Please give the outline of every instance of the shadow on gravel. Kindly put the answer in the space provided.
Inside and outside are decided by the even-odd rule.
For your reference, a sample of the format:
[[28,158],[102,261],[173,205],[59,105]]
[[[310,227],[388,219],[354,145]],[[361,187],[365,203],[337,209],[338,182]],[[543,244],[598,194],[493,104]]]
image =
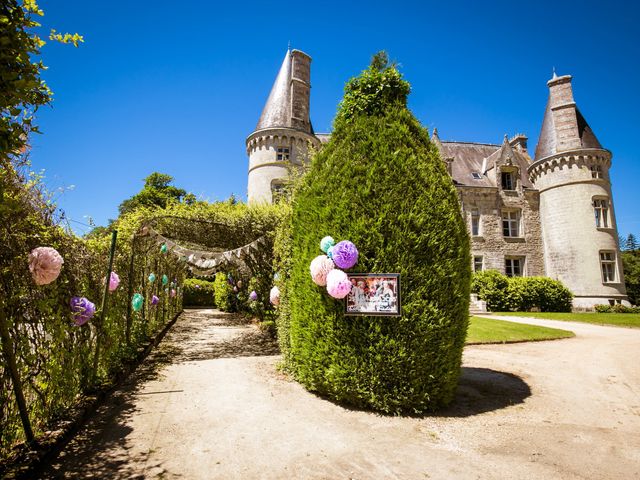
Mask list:
[[451,417],[464,417],[471,416],[508,407],[517,404],[523,403],[525,399],[531,395],[531,391],[527,383],[517,376],[511,373],[501,372],[485,368],[463,367],[462,369],[456,396],[453,402],[449,407],[435,413],[434,416]]
[[165,366],[182,362],[236,357],[274,355],[279,354],[277,340],[262,331],[241,315],[201,309],[185,311],[160,344],[98,410],[94,416],[51,463],[35,473],[39,479],[85,478],[106,479],[143,479],[151,476],[165,479],[176,478],[163,470],[161,464],[147,462],[151,452],[133,455],[127,438],[132,429],[127,425],[131,418],[140,414],[135,405],[135,399],[144,384],[160,377]]

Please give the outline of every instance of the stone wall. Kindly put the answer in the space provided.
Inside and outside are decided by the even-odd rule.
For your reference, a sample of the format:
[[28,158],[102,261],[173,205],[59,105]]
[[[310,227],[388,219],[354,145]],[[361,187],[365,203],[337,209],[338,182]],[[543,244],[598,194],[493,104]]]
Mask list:
[[[537,191],[519,189],[514,192],[506,192],[494,187],[467,187],[459,186],[458,190],[462,204],[463,212],[470,234],[471,232],[471,214],[476,209],[480,215],[480,236],[471,236],[471,244],[472,256],[483,256],[483,270],[493,269],[505,273],[505,257],[524,257],[525,261],[524,270],[524,276],[539,276],[544,275],[544,268],[542,242],[539,213],[539,196]],[[518,209],[521,213],[521,236],[514,238],[504,237],[502,226],[502,210],[507,208]]]

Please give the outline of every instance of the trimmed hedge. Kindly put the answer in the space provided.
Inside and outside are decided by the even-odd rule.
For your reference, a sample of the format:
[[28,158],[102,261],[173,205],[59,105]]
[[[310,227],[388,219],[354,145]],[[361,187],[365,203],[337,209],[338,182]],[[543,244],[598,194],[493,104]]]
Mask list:
[[613,313],[636,314],[640,313],[640,307],[636,306],[631,306],[631,307],[620,304],[616,304],[612,306],[612,305],[601,304],[595,306],[595,311],[599,313]]
[[[468,322],[470,267],[469,241],[455,188],[435,147],[431,144],[427,133],[402,102],[394,102],[372,115],[358,114],[351,109],[349,116],[338,116],[330,142],[316,155],[292,201],[292,266],[288,283],[286,308],[290,308],[289,329],[289,357],[294,375],[307,388],[344,403],[391,413],[415,413],[434,410],[447,404],[453,399],[460,371],[462,353]],[[401,273],[402,317],[345,317],[343,301],[332,300],[324,288],[315,286],[309,275],[309,262],[319,254],[319,240],[326,235],[332,235],[336,240],[349,239],[359,248],[360,258],[355,270],[363,272],[396,272]],[[360,77],[366,82],[384,79],[385,75],[369,75],[373,66]],[[380,98],[395,98],[391,94]]]
[[495,270],[475,272],[472,279],[472,292],[478,294],[479,298],[487,302],[487,308],[492,311],[530,311],[536,309],[543,312],[571,312],[573,294],[559,281],[546,277],[508,277]]
[[215,299],[214,282],[193,278],[184,280],[183,301],[184,306],[215,306]]
[[217,308],[224,312],[230,312],[235,311],[234,306],[233,295],[234,293],[232,287],[229,282],[226,274],[222,272],[218,272],[215,276],[214,281],[214,294]]

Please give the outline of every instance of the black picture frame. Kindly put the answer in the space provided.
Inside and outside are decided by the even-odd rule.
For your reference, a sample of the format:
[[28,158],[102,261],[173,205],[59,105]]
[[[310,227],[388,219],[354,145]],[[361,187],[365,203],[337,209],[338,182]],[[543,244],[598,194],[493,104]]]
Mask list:
[[353,286],[351,292],[345,297],[344,306],[346,316],[402,316],[400,273],[346,273]]

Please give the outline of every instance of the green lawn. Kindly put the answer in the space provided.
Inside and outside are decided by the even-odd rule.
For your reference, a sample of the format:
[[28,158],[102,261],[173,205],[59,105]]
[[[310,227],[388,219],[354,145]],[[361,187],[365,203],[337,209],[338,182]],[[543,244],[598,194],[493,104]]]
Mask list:
[[507,321],[477,317],[471,317],[466,342],[468,344],[497,343],[503,343],[546,340],[573,337],[574,333],[569,331],[558,329],[515,323]]
[[527,317],[565,321],[572,321],[595,324],[620,326],[640,328],[640,314],[604,313],[564,313],[542,312],[496,312],[496,315]]

